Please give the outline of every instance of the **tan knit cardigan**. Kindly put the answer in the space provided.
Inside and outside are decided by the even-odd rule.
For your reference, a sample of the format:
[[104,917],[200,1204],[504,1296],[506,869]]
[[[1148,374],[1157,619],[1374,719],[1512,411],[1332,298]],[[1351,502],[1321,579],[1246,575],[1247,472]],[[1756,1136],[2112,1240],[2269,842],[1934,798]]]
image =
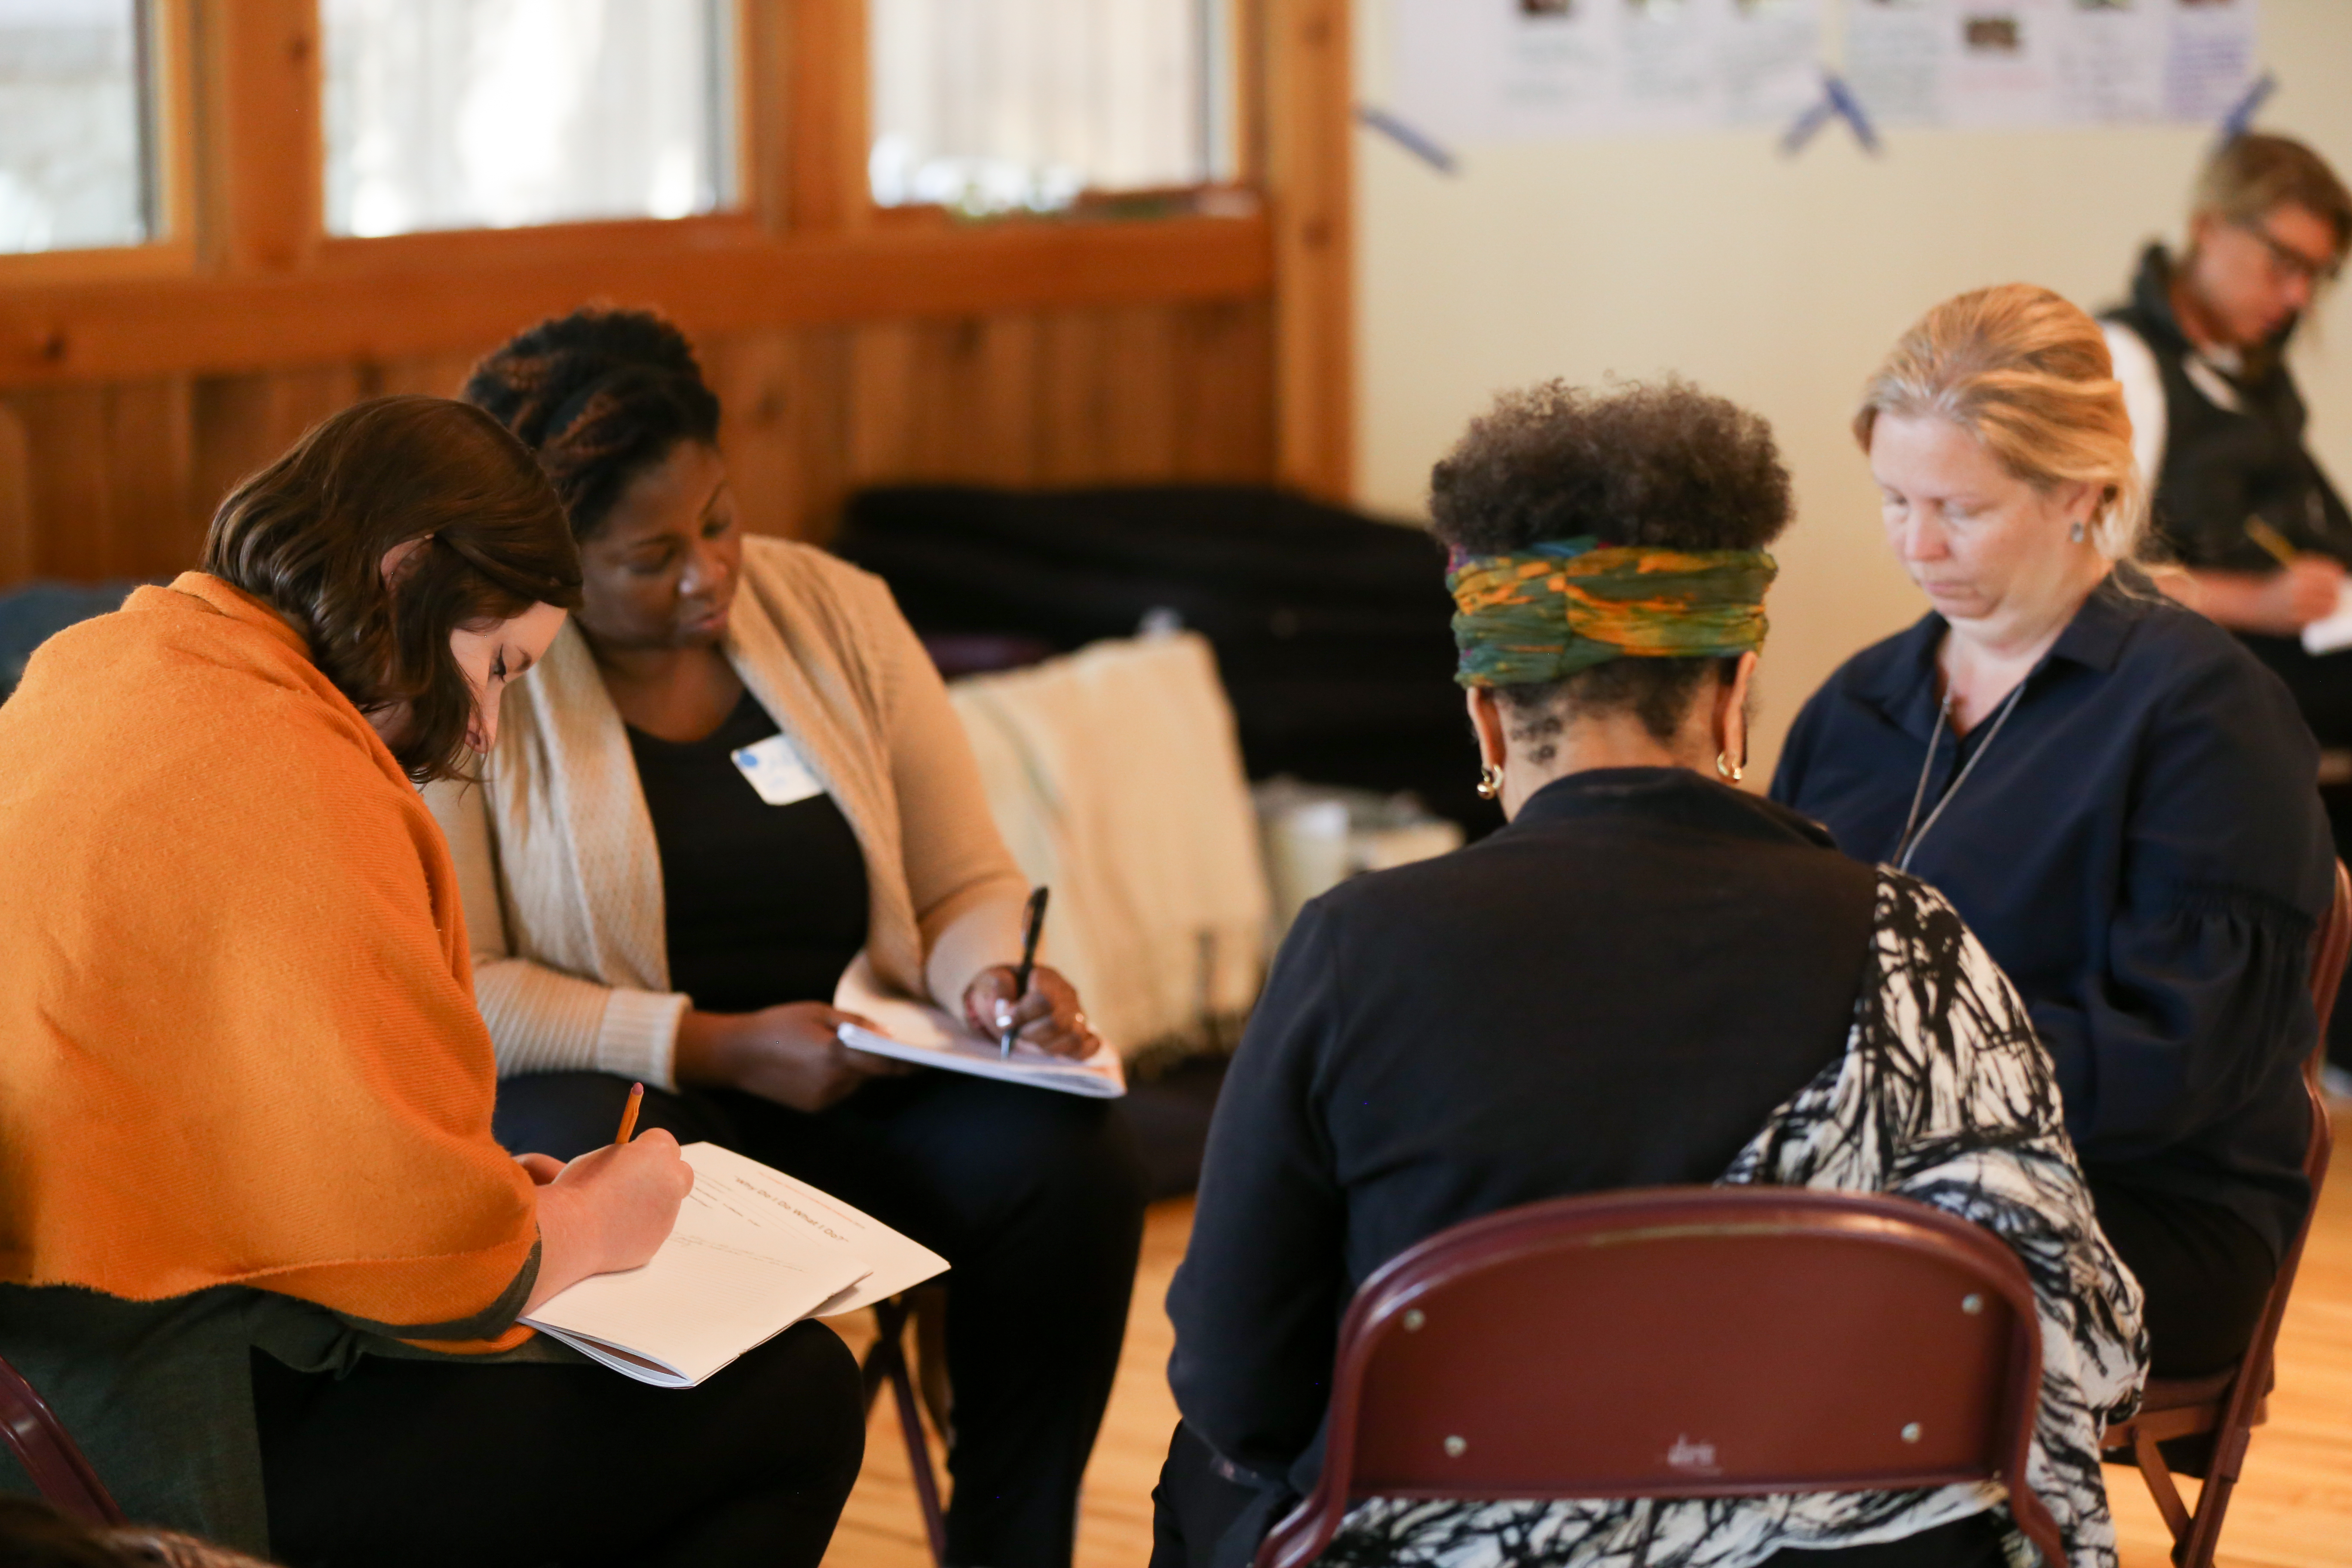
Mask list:
[[[674,1088],[671,1056],[687,997],[670,992],[659,854],[624,724],[577,626],[566,625],[534,673],[506,694],[496,751],[483,785],[436,784],[426,796],[450,843],[473,942],[476,998],[491,1034],[501,1075],[585,1068]],[[806,545],[751,537],[723,650],[746,686],[784,732],[851,824],[866,862],[870,910],[867,956],[887,984],[950,1004],[972,972],[1012,956],[1024,883],[992,822],[969,743],[935,668],[880,580]]]

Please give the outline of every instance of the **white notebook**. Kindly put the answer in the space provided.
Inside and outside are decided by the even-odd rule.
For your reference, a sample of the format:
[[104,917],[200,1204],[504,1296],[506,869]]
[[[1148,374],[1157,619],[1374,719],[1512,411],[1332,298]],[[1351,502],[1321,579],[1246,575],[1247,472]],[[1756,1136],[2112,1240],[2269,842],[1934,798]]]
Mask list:
[[845,1024],[836,1032],[842,1044],[867,1053],[976,1076],[1099,1099],[1118,1098],[1127,1092],[1121,1059],[1107,1043],[1085,1059],[1058,1057],[1017,1042],[1009,1057],[1001,1055],[998,1042],[975,1035],[938,1007],[884,993],[862,952],[850,965],[836,991],[834,1005],[873,1020],[878,1031]]
[[2315,657],[2334,652],[2352,645],[2352,583],[2348,583],[2340,590],[2337,605],[2327,616],[2306,625],[2302,630],[2301,640],[2307,652]]
[[697,1385],[738,1357],[806,1317],[848,1311],[897,1293],[947,1268],[946,1259],[832,1196],[731,1151],[703,1142],[683,1150],[697,1180],[671,1234],[647,1264],[634,1270],[593,1276],[561,1292],[523,1321],[597,1361],[642,1382],[673,1388]]

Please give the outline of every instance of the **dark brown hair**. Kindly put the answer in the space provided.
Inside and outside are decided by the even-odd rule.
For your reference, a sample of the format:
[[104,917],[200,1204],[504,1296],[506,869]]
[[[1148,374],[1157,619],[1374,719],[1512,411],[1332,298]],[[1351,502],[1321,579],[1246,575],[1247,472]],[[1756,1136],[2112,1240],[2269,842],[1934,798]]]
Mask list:
[[[559,500],[531,455],[491,417],[461,403],[416,395],[363,401],[311,427],[280,458],[237,486],[214,516],[202,568],[270,605],[307,639],[313,662],[365,714],[407,702],[412,718],[394,755],[416,783],[464,775],[475,696],[449,646],[454,630],[490,626],[543,603],[575,610],[581,602],[581,564]],[[424,539],[386,586],[381,561],[396,545]]]
[[[1432,472],[1430,503],[1433,531],[1447,545],[1472,554],[1508,553],[1538,542],[1592,536],[1601,543],[1700,551],[1762,549],[1784,531],[1791,513],[1790,482],[1765,419],[1676,377],[1594,390],[1554,381],[1500,395]],[[1571,715],[1631,710],[1661,743],[1675,738],[1714,659],[1643,657],[1614,658],[1561,680],[1496,689],[1514,724],[1514,738],[1535,744],[1537,761],[1549,761],[1552,742]]]
[[562,500],[576,537],[584,541],[594,533],[632,478],[660,462],[682,441],[716,445],[720,405],[704,381],[691,347],[677,327],[653,312],[591,306],[528,329],[477,363],[461,395],[494,416],[538,456]]
[[2235,225],[2258,221],[2281,205],[2300,205],[2329,225],[2335,236],[2335,254],[2339,261],[2352,247],[2352,195],[2322,158],[2305,144],[2287,138],[2260,133],[2244,133],[2230,140],[2213,154],[2200,172],[2192,201],[2192,213]]

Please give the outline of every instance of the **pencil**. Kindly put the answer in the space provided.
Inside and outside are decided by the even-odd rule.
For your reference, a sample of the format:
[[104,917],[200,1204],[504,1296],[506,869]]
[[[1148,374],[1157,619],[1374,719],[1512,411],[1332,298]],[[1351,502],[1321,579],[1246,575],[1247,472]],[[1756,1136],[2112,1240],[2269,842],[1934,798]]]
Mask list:
[[614,1143],[618,1145],[626,1145],[632,1139],[641,1110],[645,1090],[643,1082],[634,1083],[628,1097]]
[[2243,526],[2243,531],[2250,540],[2287,567],[2294,565],[2298,553],[2291,543],[2273,528],[2258,517],[2249,516]]

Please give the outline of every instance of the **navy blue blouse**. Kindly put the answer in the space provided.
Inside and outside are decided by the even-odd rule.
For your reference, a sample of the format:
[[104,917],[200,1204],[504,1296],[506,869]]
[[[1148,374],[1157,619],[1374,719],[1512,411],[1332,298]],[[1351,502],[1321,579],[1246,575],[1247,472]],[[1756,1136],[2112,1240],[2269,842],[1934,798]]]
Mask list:
[[2053,1056],[2076,1149],[2097,1177],[2226,1205],[2281,1250],[2311,1197],[2301,1170],[2310,1114],[2298,1073],[2317,1036],[2307,993],[2308,940],[2332,897],[2332,847],[2315,788],[2316,748],[2284,685],[2228,634],[2143,585],[2110,578],[2094,593],[2030,677],[1999,731],[1989,715],[1958,748],[1939,723],[1936,658],[1948,627],[1936,613],[1848,660],[1807,703],[1790,733],[1771,795],[1823,824],[1850,856],[1893,861],[1926,763],[1925,818],[1973,754],[1976,764],[1918,844],[1908,868],[1943,892],[2016,984]]

